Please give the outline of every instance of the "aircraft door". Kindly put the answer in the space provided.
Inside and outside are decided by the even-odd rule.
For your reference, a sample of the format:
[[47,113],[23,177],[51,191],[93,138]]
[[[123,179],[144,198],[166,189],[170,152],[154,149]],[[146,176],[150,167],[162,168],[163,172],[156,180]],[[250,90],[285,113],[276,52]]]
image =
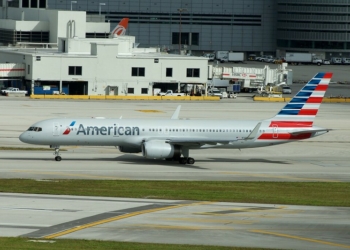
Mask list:
[[273,138],[278,138],[278,127],[275,123],[273,126]]
[[53,125],[53,135],[55,136],[59,136],[60,134],[60,128],[59,123],[54,122]]

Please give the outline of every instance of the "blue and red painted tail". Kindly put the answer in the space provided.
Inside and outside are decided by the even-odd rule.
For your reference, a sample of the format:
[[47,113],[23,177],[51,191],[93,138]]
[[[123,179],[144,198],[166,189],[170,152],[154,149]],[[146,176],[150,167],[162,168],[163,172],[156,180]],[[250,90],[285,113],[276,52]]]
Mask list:
[[328,87],[330,80],[333,74],[331,73],[318,73],[295,95],[289,103],[285,105],[275,117],[271,119],[271,123],[279,126],[277,127],[312,127],[315,118],[319,109],[321,103]]
[[273,129],[274,133],[263,133],[258,139],[267,140],[276,139],[281,140],[285,139],[286,140],[295,139],[297,140],[309,138],[316,135],[315,133],[327,132],[330,130],[324,129],[319,129],[312,126],[330,81],[333,74],[331,73],[318,73],[292,98],[290,102],[283,107],[276,116],[270,119],[266,120],[270,123],[268,127]]

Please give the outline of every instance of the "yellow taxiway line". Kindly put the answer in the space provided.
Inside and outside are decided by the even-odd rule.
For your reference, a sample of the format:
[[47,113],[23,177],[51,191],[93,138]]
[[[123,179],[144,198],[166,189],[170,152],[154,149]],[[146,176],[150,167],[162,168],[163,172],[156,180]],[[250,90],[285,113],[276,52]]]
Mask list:
[[327,245],[344,248],[350,249],[350,245],[346,245],[325,241],[309,238],[302,237],[285,234],[272,232],[263,230],[249,230],[250,232],[264,234],[272,235],[282,237],[306,241]]
[[101,220],[89,223],[79,226],[72,228],[56,233],[45,236],[44,239],[51,239],[59,237],[68,234],[81,230],[92,227],[102,224],[111,222],[136,216],[139,215],[166,210],[178,208],[188,206],[201,205],[214,203],[212,202],[195,202],[197,203],[184,204],[165,207],[159,208],[151,209],[135,212],[130,213]]

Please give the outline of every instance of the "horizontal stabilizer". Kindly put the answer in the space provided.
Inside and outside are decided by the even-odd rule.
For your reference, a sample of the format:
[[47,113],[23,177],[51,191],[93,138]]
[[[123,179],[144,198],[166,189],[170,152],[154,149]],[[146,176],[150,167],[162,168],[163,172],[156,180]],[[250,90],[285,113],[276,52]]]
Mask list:
[[252,132],[248,135],[249,136],[243,139],[247,140],[251,140],[255,138],[256,138],[257,135],[259,131],[261,124],[261,122],[259,122],[255,127]]
[[308,133],[323,132],[327,133],[328,132],[332,129],[311,129],[309,130],[302,130],[294,132],[289,133],[293,135],[298,135]]
[[179,119],[178,116],[179,118],[180,108],[181,110],[181,105],[179,105],[173,114],[171,118],[172,119]]

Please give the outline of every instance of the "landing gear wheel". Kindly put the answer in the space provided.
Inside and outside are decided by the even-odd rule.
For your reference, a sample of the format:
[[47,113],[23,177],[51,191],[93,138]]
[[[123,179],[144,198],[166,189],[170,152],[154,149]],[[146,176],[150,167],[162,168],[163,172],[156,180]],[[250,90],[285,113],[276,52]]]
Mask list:
[[50,145],[50,148],[54,148],[55,150],[54,154],[55,156],[55,161],[61,161],[62,159],[60,155],[59,154],[60,146],[58,145]]
[[190,164],[191,165],[195,163],[195,160],[193,158],[189,157],[188,159],[187,157],[187,164]]
[[185,158],[180,158],[179,161],[180,164],[186,164],[187,163],[187,159]]

